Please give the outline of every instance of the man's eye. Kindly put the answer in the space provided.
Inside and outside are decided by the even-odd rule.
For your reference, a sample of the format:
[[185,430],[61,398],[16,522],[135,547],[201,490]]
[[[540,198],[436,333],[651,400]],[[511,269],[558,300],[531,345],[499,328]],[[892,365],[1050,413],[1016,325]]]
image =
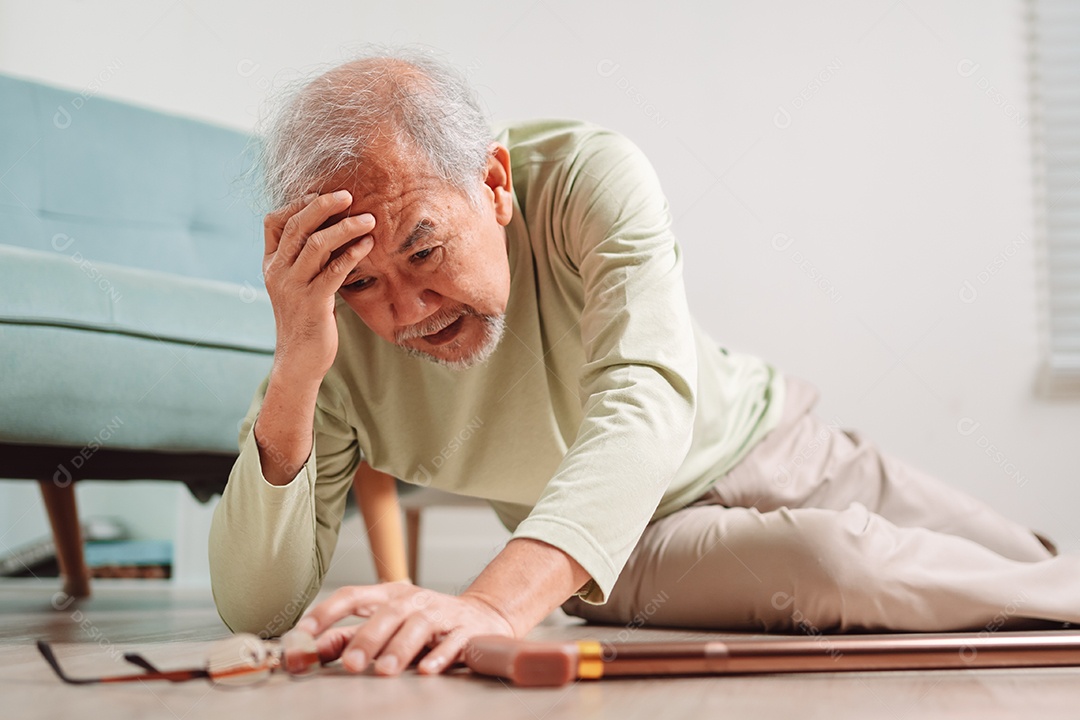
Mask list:
[[416,253],[412,255],[412,260],[415,261],[421,262],[425,260],[434,252],[435,248],[427,248]]
[[342,286],[344,290],[357,291],[362,290],[369,286],[371,282],[371,278],[362,278],[351,283]]

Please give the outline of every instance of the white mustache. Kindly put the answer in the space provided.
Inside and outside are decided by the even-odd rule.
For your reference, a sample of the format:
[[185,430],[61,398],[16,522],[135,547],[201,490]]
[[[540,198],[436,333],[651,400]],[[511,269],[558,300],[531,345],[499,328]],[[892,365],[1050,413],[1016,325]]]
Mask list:
[[475,310],[467,306],[459,306],[453,309],[441,311],[435,315],[415,325],[402,329],[395,334],[395,340],[399,344],[441,331],[465,315],[479,315]]

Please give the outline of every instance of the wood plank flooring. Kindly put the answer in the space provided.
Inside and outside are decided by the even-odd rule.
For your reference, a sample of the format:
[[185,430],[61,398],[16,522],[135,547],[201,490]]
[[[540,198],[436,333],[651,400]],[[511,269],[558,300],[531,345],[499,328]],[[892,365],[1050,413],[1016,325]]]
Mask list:
[[[666,679],[587,681],[558,689],[523,690],[465,673],[425,678],[410,672],[398,678],[350,675],[332,665],[315,677],[299,681],[278,675],[256,688],[221,689],[202,681],[75,687],[60,683],[32,645],[37,638],[48,639],[73,675],[129,671],[120,654],[134,650],[166,669],[202,665],[207,645],[229,634],[217,615],[208,589],[175,589],[168,581],[96,580],[92,599],[58,612],[49,601],[59,587],[57,581],[0,581],[0,719],[87,719],[170,718],[175,719],[308,718],[333,719],[450,718],[551,720],[605,718],[620,720],[675,718],[830,718],[1059,718],[1080,718],[1080,668],[1012,670],[915,671]],[[588,626],[557,612],[531,634],[534,639],[615,638],[623,628]],[[700,639],[727,635],[638,629],[632,639]]]

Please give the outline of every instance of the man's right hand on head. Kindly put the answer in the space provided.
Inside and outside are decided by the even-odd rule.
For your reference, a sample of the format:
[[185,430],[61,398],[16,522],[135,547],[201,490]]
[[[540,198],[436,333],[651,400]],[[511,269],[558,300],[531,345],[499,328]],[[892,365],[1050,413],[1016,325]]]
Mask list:
[[263,276],[275,316],[277,336],[275,371],[291,377],[322,379],[333,363],[337,351],[338,341],[334,310],[336,293],[351,270],[374,247],[371,233],[375,225],[374,217],[368,213],[346,217],[334,223],[327,222],[334,216],[347,212],[353,202],[349,191],[340,190],[334,193],[320,195],[313,193],[266,215],[264,223],[265,245]]
[[330,220],[349,211],[353,197],[346,190],[324,195],[310,194],[266,216],[263,276],[275,316],[277,339],[275,355],[266,392],[253,430],[259,450],[264,479],[272,485],[286,485],[295,477],[311,453],[314,410],[320,384],[334,362],[339,342],[335,316],[335,294],[358,262],[369,253],[374,243],[370,234],[375,225],[374,217],[367,213]]

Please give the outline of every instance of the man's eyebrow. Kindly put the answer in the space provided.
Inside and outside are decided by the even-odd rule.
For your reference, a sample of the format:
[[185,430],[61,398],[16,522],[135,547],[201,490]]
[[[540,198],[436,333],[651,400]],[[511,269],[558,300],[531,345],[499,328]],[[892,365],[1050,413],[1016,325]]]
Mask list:
[[398,254],[402,254],[407,252],[420,240],[434,232],[435,226],[433,222],[426,218],[422,218],[414,227],[406,239],[398,249]]

